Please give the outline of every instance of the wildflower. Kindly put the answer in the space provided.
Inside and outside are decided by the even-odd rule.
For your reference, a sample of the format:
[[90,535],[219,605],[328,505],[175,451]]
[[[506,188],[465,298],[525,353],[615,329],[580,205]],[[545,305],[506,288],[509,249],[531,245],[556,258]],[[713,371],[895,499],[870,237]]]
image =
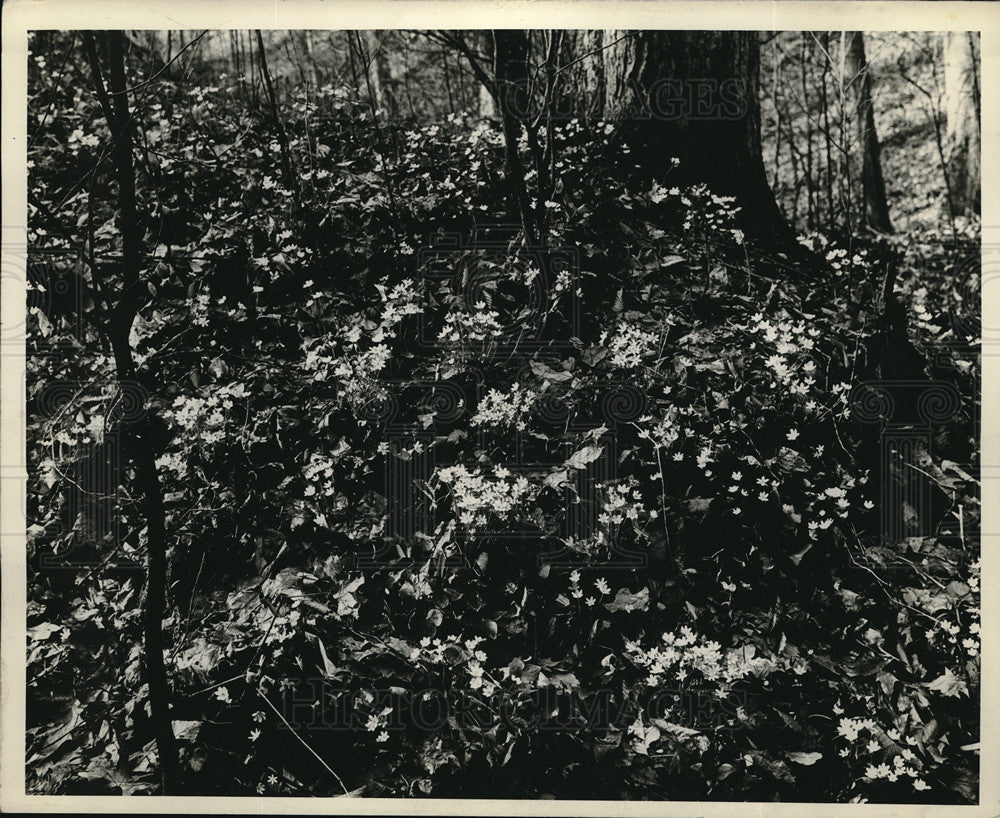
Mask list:
[[525,429],[527,412],[537,396],[535,392],[520,388],[516,382],[508,393],[492,388],[480,401],[476,413],[471,420],[471,425],[501,427],[516,427],[520,432]]
[[611,590],[605,578],[602,577],[595,581],[595,588],[603,595],[611,594],[610,593]]
[[622,324],[609,344],[612,366],[625,369],[640,367],[644,359],[654,355],[657,337],[654,333],[641,330],[634,326],[627,324]]
[[786,436],[789,441],[794,441],[799,437],[799,433],[797,429],[792,428],[787,434]]

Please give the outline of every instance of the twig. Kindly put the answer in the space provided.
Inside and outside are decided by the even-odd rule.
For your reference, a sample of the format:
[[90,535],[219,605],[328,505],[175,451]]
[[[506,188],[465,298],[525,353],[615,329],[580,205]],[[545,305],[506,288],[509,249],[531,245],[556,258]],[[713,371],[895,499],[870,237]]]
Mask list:
[[257,690],[258,694],[273,711],[298,740],[320,763],[335,779],[345,794],[345,795],[350,793],[340,777],[324,760],[302,737],[285,718],[283,714],[279,711],[267,697],[259,687]]

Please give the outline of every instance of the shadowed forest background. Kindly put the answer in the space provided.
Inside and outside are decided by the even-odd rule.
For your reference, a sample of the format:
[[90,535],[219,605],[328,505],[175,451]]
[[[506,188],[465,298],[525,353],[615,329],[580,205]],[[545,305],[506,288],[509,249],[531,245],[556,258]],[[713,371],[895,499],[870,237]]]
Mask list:
[[37,793],[364,796],[977,803],[979,731],[980,56],[975,32],[376,31],[36,32],[30,35],[28,117],[28,791]]

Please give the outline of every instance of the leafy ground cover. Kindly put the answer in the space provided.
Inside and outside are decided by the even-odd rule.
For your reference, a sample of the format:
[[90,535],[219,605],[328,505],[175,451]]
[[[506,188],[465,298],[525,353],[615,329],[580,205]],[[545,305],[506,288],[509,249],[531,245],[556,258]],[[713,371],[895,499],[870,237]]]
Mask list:
[[[170,548],[166,655],[186,793],[968,802],[977,800],[979,695],[978,302],[973,226],[964,245],[930,231],[897,239],[804,235],[810,263],[757,253],[738,230],[734,203],[700,187],[675,187],[669,166],[652,187],[634,182],[625,145],[574,120],[555,128],[563,188],[547,206],[552,230],[545,248],[516,243],[502,189],[502,135],[492,125],[456,114],[434,124],[379,123],[343,89],[328,86],[284,111],[290,149],[303,170],[286,178],[274,130],[231,105],[225,80],[213,88],[164,83],[137,99],[140,210],[147,214],[148,278],[156,292],[132,329],[141,391],[153,413]],[[116,389],[109,345],[91,325],[107,306],[89,264],[115,280],[119,234],[108,172],[90,172],[110,144],[101,109],[80,89],[53,100],[44,84],[30,102],[31,261],[35,275],[29,331],[29,790],[65,793],[157,792],[158,782],[139,642],[144,532],[113,427],[133,406]],[[896,334],[885,333],[880,297],[887,275],[895,276]],[[906,384],[889,395],[865,384],[885,378]],[[87,231],[89,252],[66,230]]]

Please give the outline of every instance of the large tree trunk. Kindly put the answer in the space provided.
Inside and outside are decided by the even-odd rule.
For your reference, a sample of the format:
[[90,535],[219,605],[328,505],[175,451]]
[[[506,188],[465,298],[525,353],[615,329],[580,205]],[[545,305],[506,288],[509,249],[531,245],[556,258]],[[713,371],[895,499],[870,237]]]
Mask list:
[[952,191],[952,205],[956,215],[970,215],[979,212],[981,192],[981,133],[979,89],[979,35],[974,32],[950,32],[946,35],[944,52],[947,129],[945,144],[947,165]]
[[795,253],[800,249],[794,233],[779,211],[766,179],[761,150],[759,92],[759,42],[757,32],[721,31],[608,31],[578,35],[575,45],[584,64],[576,75],[584,90],[584,105],[599,101],[603,120],[615,124],[632,146],[632,155],[647,177],[664,182],[674,156],[682,162],[670,179],[688,183],[705,182],[718,195],[736,196],[745,232],[764,248]]
[[864,48],[863,33],[856,31],[847,33],[846,69],[853,100],[855,124],[858,146],[862,153],[862,192],[864,205],[861,217],[862,226],[883,233],[891,233],[892,229],[886,197],[884,180],[881,167],[880,146],[875,125],[871,91],[871,79]]
[[601,119],[604,113],[604,56],[603,49],[605,32],[601,30],[576,30],[566,32],[566,44],[571,57],[565,71],[564,87],[575,100],[574,109],[586,124],[590,125]]

